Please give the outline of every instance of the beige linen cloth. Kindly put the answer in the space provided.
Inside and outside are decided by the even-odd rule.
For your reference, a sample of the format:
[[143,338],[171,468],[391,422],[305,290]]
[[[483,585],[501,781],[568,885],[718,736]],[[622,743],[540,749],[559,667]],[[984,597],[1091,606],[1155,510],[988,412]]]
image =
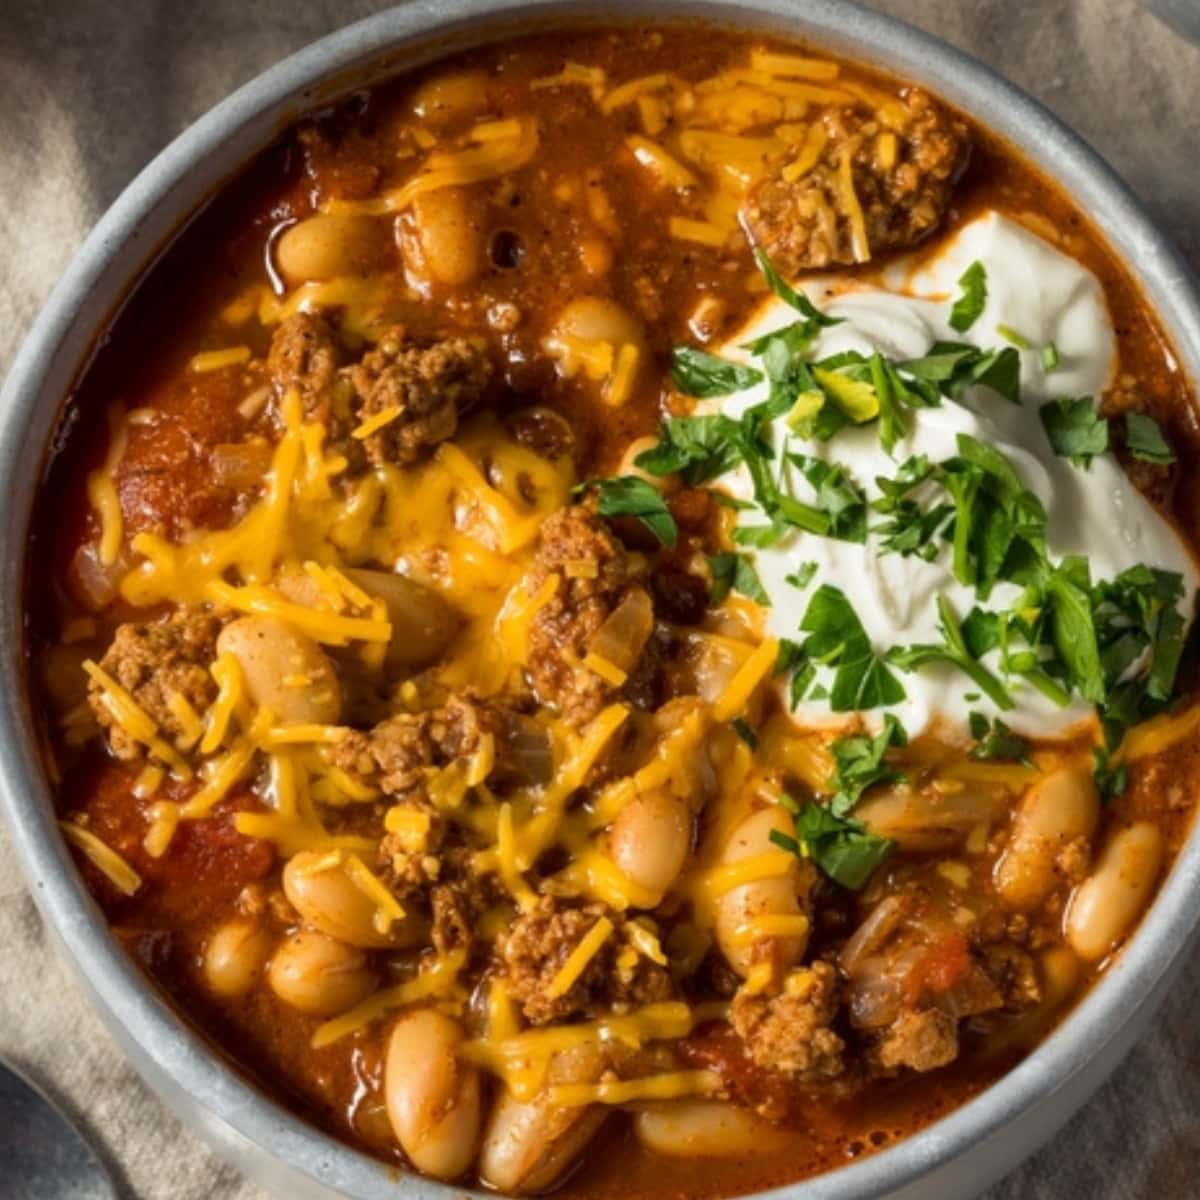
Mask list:
[[[231,90],[306,43],[384,5],[364,0],[18,0],[1,0],[0,22],[0,377],[5,373],[29,324],[90,226],[130,179],[169,140]],[[940,35],[981,58],[1049,105],[1111,160],[1193,262],[1200,269],[1200,124],[1195,111],[1200,55],[1130,0],[882,0],[878,6]],[[251,1200],[262,1195],[174,1121],[128,1066],[90,1011],[49,944],[0,827],[0,1051],[31,1071],[91,1129],[128,1200]],[[1099,1096],[1048,1147],[989,1194],[988,1200],[1182,1200],[1200,1193],[1200,957],[1178,984],[1150,1034]]]

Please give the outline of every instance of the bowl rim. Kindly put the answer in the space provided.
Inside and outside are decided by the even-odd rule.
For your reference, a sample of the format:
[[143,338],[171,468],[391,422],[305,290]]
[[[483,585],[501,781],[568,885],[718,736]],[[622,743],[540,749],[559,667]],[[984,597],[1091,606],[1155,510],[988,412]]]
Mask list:
[[[111,936],[58,834],[27,695],[24,592],[28,531],[43,455],[69,387],[129,286],[141,277],[155,253],[219,185],[306,108],[431,56],[432,38],[464,46],[489,40],[510,25],[619,24],[646,18],[636,0],[413,0],[327,35],[250,81],[184,131],[141,172],[105,213],[69,264],[19,350],[0,397],[0,487],[8,502],[8,520],[0,524],[0,557],[14,583],[0,592],[0,797],[10,833],[39,909],[110,1025],[161,1093],[163,1078],[198,1103],[205,1121],[325,1187],[365,1200],[396,1195],[396,1169],[347,1146],[285,1109],[238,1072],[167,1004]],[[920,30],[846,0],[740,0],[653,0],[654,20],[691,19],[787,34],[926,85],[1003,137],[1074,196],[1140,286],[1192,378],[1200,380],[1200,303],[1188,267],[1104,160],[1041,105],[973,58]],[[1083,1090],[1089,1096],[1127,1048],[1121,1034],[1147,1021],[1200,926],[1200,835],[1194,826],[1136,935],[1109,971],[1045,1042],[980,1095],[895,1146],[806,1180],[757,1194],[761,1200],[852,1200],[902,1189],[994,1138],[1029,1109],[1053,1104],[1100,1057],[1113,1059]],[[488,1195],[406,1174],[404,1191],[418,1200]],[[1070,1100],[1045,1128],[1047,1138],[1074,1110]]]

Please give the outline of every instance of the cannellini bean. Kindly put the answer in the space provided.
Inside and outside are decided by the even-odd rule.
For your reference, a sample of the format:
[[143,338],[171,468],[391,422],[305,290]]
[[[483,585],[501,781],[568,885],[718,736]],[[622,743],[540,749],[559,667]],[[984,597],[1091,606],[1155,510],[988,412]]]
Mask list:
[[484,262],[484,243],[476,198],[465,187],[452,186],[419,193],[399,224],[401,245],[408,271],[419,282],[456,286],[468,283],[480,273]]
[[[740,975],[746,976],[760,955],[759,947],[738,938],[738,930],[756,917],[801,915],[799,863],[793,862],[784,874],[753,881],[731,889],[717,898],[715,927],[718,946],[732,968]],[[772,806],[754,813],[735,828],[722,853],[721,864],[728,864],[780,850],[770,839],[772,829],[793,837],[792,819],[782,807]],[[780,970],[799,962],[806,948],[808,937],[787,936],[770,938],[773,961]]]
[[659,1154],[690,1159],[747,1156],[782,1149],[787,1143],[787,1136],[783,1131],[758,1117],[751,1111],[726,1102],[679,1100],[645,1107],[637,1112],[634,1121],[635,1134],[645,1147]]
[[1149,822],[1138,822],[1116,833],[1104,848],[1092,873],[1074,892],[1066,914],[1065,929],[1068,942],[1080,957],[1089,962],[1104,958],[1130,930],[1146,906],[1159,875],[1164,859],[1163,839],[1158,827]]
[[1067,844],[1077,838],[1091,838],[1099,816],[1099,797],[1091,772],[1079,767],[1068,767],[1053,772],[1029,788],[1014,817],[1008,846],[996,865],[994,879],[996,889],[1008,904],[1017,908],[1033,908],[1041,902],[1055,885],[1057,857]]
[[426,81],[419,87],[412,100],[412,113],[420,119],[432,123],[444,123],[481,112],[489,103],[489,83],[487,74],[482,70],[467,70],[436,76]]
[[282,724],[336,724],[341,710],[341,687],[331,661],[316,642],[275,617],[267,616],[246,616],[234,620],[221,631],[217,643],[218,654],[230,654],[239,662],[249,698],[258,706],[268,708]]
[[464,1174],[474,1158],[479,1139],[481,1120],[481,1084],[478,1069],[457,1059],[457,1049],[464,1037],[460,1025],[450,1017],[430,1009],[407,1013],[397,1021],[389,1037],[384,1084],[388,1116],[395,1135],[414,1167],[439,1179],[452,1179]]
[[403,948],[417,943],[424,935],[424,923],[412,913],[393,925],[387,933],[381,933],[375,924],[377,906],[352,880],[346,873],[335,866],[327,869],[312,869],[322,856],[305,850],[295,855],[284,868],[282,879],[285,895],[305,923],[330,937],[358,948]]
[[285,281],[293,286],[310,281],[326,281],[342,276],[366,275],[379,269],[391,256],[387,227],[375,218],[355,215],[315,214],[288,227],[275,242],[275,262]]
[[[497,1099],[486,1127],[479,1162],[479,1175],[486,1184],[508,1194],[528,1194],[548,1190],[572,1164],[608,1115],[601,1105],[562,1107],[552,1104],[544,1094],[530,1101],[519,1101],[506,1090]],[[585,1045],[558,1053],[547,1069],[547,1084],[594,1082],[605,1067],[602,1054],[596,1045]]]
[[459,617],[437,592],[405,576],[387,572],[364,569],[347,569],[346,575],[371,596],[383,601],[392,630],[385,661],[386,666],[397,671],[425,666],[437,659],[450,643],[459,628]]
[[205,948],[202,964],[205,981],[215,994],[226,997],[241,996],[251,991],[260,976],[271,950],[271,938],[268,930],[258,922],[245,918],[234,918],[219,926],[211,936]]
[[609,854],[624,875],[638,886],[661,897],[676,880],[688,856],[692,839],[692,815],[687,801],[664,788],[638,794],[619,812],[612,825],[609,840]]
[[856,806],[854,816],[865,823],[873,833],[895,840],[902,849],[920,852],[934,852],[948,849],[960,843],[975,826],[995,819],[1002,807],[1002,798],[998,792],[968,785],[955,792],[942,793],[903,786],[881,789]]
[[321,1016],[334,1016],[351,1008],[365,998],[374,989],[376,982],[362,951],[317,931],[304,929],[291,936],[276,952],[270,964],[268,977],[272,990],[286,1004],[304,1013]]
[[616,302],[606,298],[584,296],[571,301],[560,311],[551,331],[551,336],[569,337],[587,341],[607,342],[616,347],[629,344],[642,348],[646,342],[642,326],[628,311]]

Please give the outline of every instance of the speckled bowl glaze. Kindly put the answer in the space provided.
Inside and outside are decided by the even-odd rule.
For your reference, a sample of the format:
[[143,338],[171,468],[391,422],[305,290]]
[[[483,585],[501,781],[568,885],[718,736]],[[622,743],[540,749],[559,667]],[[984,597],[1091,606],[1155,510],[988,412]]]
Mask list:
[[[364,1199],[458,1200],[465,1191],[400,1173],[320,1133],[259,1092],[170,1008],[111,937],[58,835],[28,699],[23,598],[30,513],[58,413],[92,345],[133,285],[200,204],[298,115],[343,93],[444,53],[510,32],[553,23],[689,19],[791,35],[923,83],[995,130],[1062,183],[1092,217],[1137,277],[1193,377],[1200,377],[1200,304],[1184,264],[1104,162],[1044,109],[980,64],[926,34],[842,0],[606,0],[415,0],[329,36],[246,85],[180,136],[132,183],[95,228],[54,292],[17,358],[0,400],[0,483],[6,503],[0,545],[6,580],[0,598],[0,799],[37,903],[105,1023],[148,1082],[185,1121],[270,1193],[293,1200]],[[1103,980],[1039,1050],[978,1098],[894,1148],[807,1181],[768,1193],[773,1200],[929,1200],[976,1195],[1054,1135],[1112,1071],[1149,1023],[1200,926],[1200,836],[1192,836],[1134,940]]]

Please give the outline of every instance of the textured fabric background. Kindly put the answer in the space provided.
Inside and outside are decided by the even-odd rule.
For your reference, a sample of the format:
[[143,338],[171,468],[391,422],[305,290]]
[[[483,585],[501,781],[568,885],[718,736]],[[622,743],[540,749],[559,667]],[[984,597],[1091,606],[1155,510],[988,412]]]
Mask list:
[[[381,7],[370,0],[120,0],[3,0],[0,10],[0,375],[4,374],[30,322],[91,224],[139,169],[177,133],[235,87],[314,38]],[[1200,126],[1195,113],[1200,55],[1129,0],[878,0],[878,6],[935,32],[986,61],[1042,100],[1096,145],[1142,196],[1151,211],[1200,270]],[[92,1129],[129,1200],[263,1200],[168,1115],[124,1062],[48,945],[0,827],[0,1052],[27,1067]],[[1151,1033],[1104,1090],[1047,1149],[989,1194],[988,1200],[1179,1200],[1200,1195],[1200,970],[1197,960],[1175,990]]]

